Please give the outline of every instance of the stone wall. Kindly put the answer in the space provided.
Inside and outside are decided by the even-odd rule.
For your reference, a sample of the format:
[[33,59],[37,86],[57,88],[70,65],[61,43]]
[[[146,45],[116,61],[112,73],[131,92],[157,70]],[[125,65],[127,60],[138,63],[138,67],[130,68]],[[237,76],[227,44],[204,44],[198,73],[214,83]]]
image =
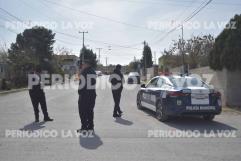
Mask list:
[[226,93],[226,97],[227,101],[226,104],[230,106],[241,106],[241,71],[236,71],[232,72],[228,71],[225,71],[227,76],[227,80],[226,87],[227,88]]

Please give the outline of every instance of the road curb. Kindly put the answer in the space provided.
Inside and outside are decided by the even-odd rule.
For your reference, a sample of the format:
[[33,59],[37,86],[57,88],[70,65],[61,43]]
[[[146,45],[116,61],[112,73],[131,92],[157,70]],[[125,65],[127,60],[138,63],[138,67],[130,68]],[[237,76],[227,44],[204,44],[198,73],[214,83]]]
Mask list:
[[228,107],[224,107],[222,108],[223,112],[232,112],[236,113],[241,114],[241,111],[238,109],[236,109]]
[[15,89],[7,91],[2,91],[1,90],[0,95],[3,95],[13,93],[19,92],[27,90],[27,88],[22,88],[20,89]]

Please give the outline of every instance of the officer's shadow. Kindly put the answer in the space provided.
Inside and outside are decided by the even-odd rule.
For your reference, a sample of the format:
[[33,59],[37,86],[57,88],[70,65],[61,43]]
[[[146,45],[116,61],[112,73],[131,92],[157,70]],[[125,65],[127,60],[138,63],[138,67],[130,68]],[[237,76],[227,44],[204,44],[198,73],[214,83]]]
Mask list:
[[83,148],[92,150],[96,149],[103,144],[102,140],[101,139],[98,135],[94,133],[93,136],[91,133],[91,136],[84,136],[80,135],[79,138],[79,142],[80,144]]
[[41,129],[45,127],[44,124],[46,122],[41,122],[35,123],[37,122],[34,122],[30,123],[21,128],[20,129],[20,130],[25,131],[31,131],[29,132]]
[[118,117],[115,119],[115,123],[116,122],[123,125],[131,126],[133,123],[133,122],[126,120],[120,117]]

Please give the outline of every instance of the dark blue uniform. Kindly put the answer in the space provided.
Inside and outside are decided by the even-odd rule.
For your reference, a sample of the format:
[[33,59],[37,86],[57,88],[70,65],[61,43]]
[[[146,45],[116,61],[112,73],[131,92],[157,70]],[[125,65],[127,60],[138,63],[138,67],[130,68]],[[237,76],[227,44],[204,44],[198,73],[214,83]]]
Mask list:
[[124,79],[123,75],[120,70],[115,69],[113,72],[112,77],[111,75],[110,81],[112,85],[112,92],[115,105],[114,106],[113,116],[117,115],[121,115],[122,113],[122,111],[120,109],[119,103],[120,104],[121,95],[123,88],[123,81]]
[[[84,130],[93,130],[94,128],[94,124],[93,120],[94,116],[94,109],[96,97],[96,74],[93,68],[89,67],[82,71],[80,79],[80,87],[78,91],[79,97],[78,103],[79,107],[79,113],[81,121],[82,126],[81,129]],[[87,84],[91,85],[92,88],[88,88]],[[88,79],[88,75],[90,79]],[[85,79],[84,81],[81,79]],[[84,84],[84,85],[82,84],[83,82]]]
[[41,87],[40,80],[37,85],[33,85],[32,87],[33,88],[29,90],[29,92],[31,100],[34,110],[35,117],[35,121],[39,122],[39,111],[38,107],[40,103],[41,107],[44,117],[44,120],[48,120],[49,118],[49,114],[48,116],[46,101],[45,94],[42,88]]

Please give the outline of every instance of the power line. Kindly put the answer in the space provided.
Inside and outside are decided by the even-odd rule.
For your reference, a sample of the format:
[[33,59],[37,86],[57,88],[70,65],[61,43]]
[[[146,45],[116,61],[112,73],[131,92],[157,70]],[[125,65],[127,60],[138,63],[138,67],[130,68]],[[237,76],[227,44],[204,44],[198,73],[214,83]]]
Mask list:
[[[34,8],[31,4],[28,3],[24,0],[19,0],[23,3],[20,4],[23,4],[28,7],[35,11],[37,10],[35,9]],[[43,13],[41,9],[41,14],[48,18],[52,19],[49,15],[44,12]],[[39,11],[39,13],[40,13],[40,12]]]
[[151,31],[160,32],[159,30],[156,30],[144,27],[145,26],[139,26],[135,24],[132,24],[125,22],[117,20],[107,17],[101,16],[91,13],[76,9],[62,4],[55,2],[47,0],[42,0],[44,1],[51,4],[59,6],[63,8],[68,9],[72,11],[79,12],[77,13],[83,14],[94,17],[102,19],[106,21],[108,21],[124,25],[132,27],[137,28],[143,29]]
[[[23,21],[23,20],[12,14],[6,10],[0,7],[1,12],[2,11],[9,16],[18,21],[25,25],[30,26]],[[13,24],[15,23],[10,22]]]
[[[127,46],[120,45],[106,42],[98,40],[88,39],[90,38],[85,38],[85,40],[97,43],[108,45],[115,46],[116,47],[125,48],[137,50],[141,50],[143,49],[135,48]],[[78,40],[80,40],[80,38],[74,35],[66,33],[61,32],[54,30],[53,29],[54,32],[68,37],[74,38]]]
[[[174,1],[168,0],[168,2],[170,2],[171,3],[167,3],[167,1],[160,1],[161,0],[155,1],[151,1],[147,0],[149,1],[137,0],[122,0],[121,2],[138,3],[143,3],[151,5],[164,5],[179,6],[188,7],[188,5],[186,6],[187,5],[183,5],[183,3],[188,3],[193,1],[189,0],[184,0],[186,1],[182,0],[178,1],[172,0]],[[217,5],[225,5],[236,6],[240,6],[241,4],[241,3],[233,3],[227,2],[229,3],[221,2],[215,2],[212,4]],[[112,1],[116,1],[120,2],[119,0],[114,0]]]
[[[86,14],[100,18],[107,18],[105,17],[104,17],[88,13],[83,11],[77,10],[73,8],[67,6],[54,2],[46,0],[44,0],[45,2],[50,3],[66,8],[70,9]],[[113,45],[116,46],[123,48],[130,48],[140,50],[142,49],[132,48],[135,46],[140,45],[140,43],[134,43],[136,44],[124,46],[120,45]],[[107,44],[111,44],[109,43],[103,42],[95,40],[90,40],[89,38],[89,41],[101,43]],[[164,36],[169,35],[169,31],[168,33]],[[105,19],[107,20],[110,18]],[[115,19],[114,21],[116,21]],[[155,31],[157,31],[156,29]]]
[[[180,23],[178,26],[176,26],[163,35],[161,39],[160,39],[153,43],[155,44],[161,41],[166,38],[169,34],[173,32],[180,27],[181,27]],[[205,2],[205,0],[199,5],[200,6],[196,9],[194,9],[196,10],[192,12],[188,17],[191,15],[202,6]]]
[[[195,0],[191,1],[185,1],[187,2],[191,2],[189,6],[185,7],[184,11],[183,9],[182,12],[179,14],[177,15],[179,16],[173,19],[175,20],[172,21],[177,22],[178,22],[178,17],[180,18],[181,16],[186,10],[188,8],[192,5],[194,1],[196,1],[198,0]],[[155,41],[156,37],[159,37],[159,35],[157,35],[153,38]],[[200,5],[201,6],[203,3]]]
[[62,43],[75,46],[80,46],[80,44],[78,43],[74,43],[66,41],[61,39],[56,39],[56,38],[54,39]]
[[0,19],[1,19],[5,21],[11,22],[11,19],[7,18],[8,17],[3,17],[3,15],[0,15]]
[[9,12],[4,9],[0,7],[0,11],[1,10],[8,15],[14,18],[19,21],[23,22],[23,21]]
[[9,19],[3,17],[2,18],[0,14],[0,19],[4,21],[11,22]]
[[[94,42],[99,43],[110,45],[122,48],[126,48],[138,50],[142,50],[142,49],[131,47],[130,46],[132,45],[126,46],[121,45],[105,42],[97,40],[86,39],[86,40]],[[210,3],[211,3],[212,0],[209,0],[208,3],[207,3],[202,7],[197,10],[194,11],[193,14],[185,19],[184,22],[187,22],[188,21],[196,15],[204,8]],[[53,30],[55,32],[59,34],[61,34],[72,38],[79,39],[77,36],[61,32]],[[167,36],[181,26],[179,25],[177,26],[165,34],[158,42],[165,38]],[[18,20],[19,21],[23,22],[22,20],[17,17],[13,15],[7,11],[1,8],[0,9],[2,10],[10,16]],[[139,45],[139,43],[135,44],[133,45]],[[43,0],[46,1],[48,0]]]
[[178,19],[179,16],[179,18],[186,12],[187,12],[188,9],[196,2],[197,2],[197,0],[193,0],[189,2],[191,3],[190,4],[182,10],[182,12],[178,14],[176,18],[174,19]]
[[[89,41],[96,42],[104,44],[118,47],[122,48],[126,48],[140,50],[142,49],[133,48],[126,46],[119,45],[105,42],[96,40],[86,39]],[[65,36],[66,36],[80,40],[78,36],[73,35],[66,33],[65,33],[58,31],[52,30],[55,32],[59,34],[61,34]],[[23,20],[22,20],[16,16],[5,10],[8,15],[17,20],[21,22],[22,23],[24,23]],[[18,34],[18,33],[10,29],[9,29],[4,26],[0,25],[0,27],[6,29],[11,32],[17,34]],[[61,42],[66,43],[73,44],[60,39],[56,39],[56,40]]]
[[[202,2],[197,9],[192,12],[185,20],[185,22],[189,21],[191,19],[196,15],[204,8],[210,3],[211,3],[212,0],[209,2],[209,0],[207,4],[205,4],[205,1]],[[182,24],[180,24],[169,31],[163,35],[161,39],[154,42],[153,44],[155,44],[165,39],[165,37],[166,37],[171,33],[175,31],[177,29],[182,26],[183,22],[184,23],[183,21]],[[136,43],[132,45],[127,45],[130,47],[132,47],[137,46],[142,44],[140,43]],[[187,2],[191,2],[189,6],[186,7],[188,8],[196,1],[198,0],[193,0],[191,1],[185,1]],[[156,36],[154,37],[159,37],[157,36]],[[198,13],[195,13],[196,12]]]
[[[137,50],[142,50],[142,49],[131,47],[132,45],[127,45],[127,46],[115,44],[101,41],[97,40],[85,39],[89,41],[103,44],[110,45],[122,48],[127,48]],[[79,40],[79,36],[78,38],[77,36],[66,33],[61,32],[56,30],[52,30],[55,32],[62,35],[77,39]],[[5,12],[8,12],[10,16],[23,23],[24,23],[24,21],[17,17],[7,11]],[[139,45],[139,43],[137,44],[138,43],[134,44],[135,46],[138,45]],[[58,40],[58,41],[62,42],[61,41],[63,42],[63,40]],[[74,45],[76,44],[69,43],[69,44]]]
[[5,27],[4,25],[0,25],[0,27],[6,29],[6,30],[15,34],[19,34],[15,31]]
[[[154,44],[158,43],[162,41],[171,33],[175,31],[182,26],[182,25],[190,20],[200,12],[208,5],[212,2],[212,0],[208,0],[205,4],[205,0],[201,5],[201,6],[191,13],[191,15],[187,17],[187,18],[182,21],[182,23],[177,25],[177,26],[170,30],[162,37],[157,41],[152,44]],[[205,5],[202,5],[203,4]]]
[[[58,12],[55,10],[54,10],[50,7],[43,1],[40,0],[38,1],[40,5],[41,4],[43,7],[47,8],[53,12],[57,13],[55,14],[59,16],[60,15],[62,17],[68,18],[65,13],[64,15],[62,12]],[[52,18],[51,17],[51,19],[52,19]]]
[[186,22],[190,20],[195,16],[202,10],[212,2],[212,0],[209,0],[206,4],[197,10],[194,11],[192,15],[191,15],[187,18],[183,21]]
[[179,4],[175,3],[170,2],[172,3],[163,2],[165,3],[158,1],[147,1],[133,0],[124,0],[120,1],[118,0],[118,2],[134,3],[140,4],[141,2],[141,4],[156,5],[163,5],[161,6],[165,5],[166,7],[166,5],[173,6],[184,6],[185,8],[185,5],[178,3]]
[[141,49],[132,47],[120,45],[106,42],[101,41],[97,40],[87,39],[86,40],[98,43],[103,43],[101,44],[109,45],[122,48],[125,48],[137,50],[143,50]]

